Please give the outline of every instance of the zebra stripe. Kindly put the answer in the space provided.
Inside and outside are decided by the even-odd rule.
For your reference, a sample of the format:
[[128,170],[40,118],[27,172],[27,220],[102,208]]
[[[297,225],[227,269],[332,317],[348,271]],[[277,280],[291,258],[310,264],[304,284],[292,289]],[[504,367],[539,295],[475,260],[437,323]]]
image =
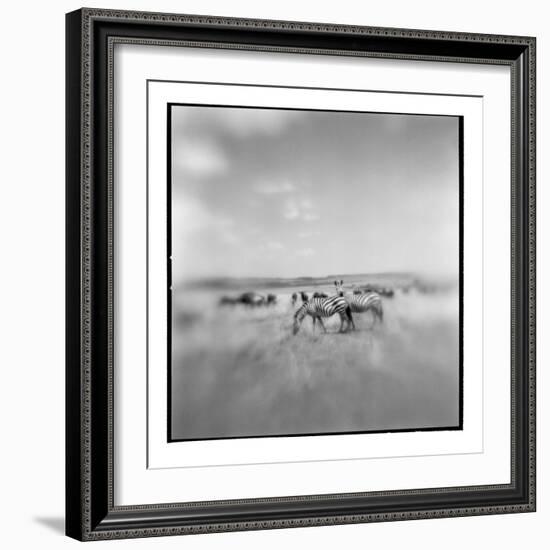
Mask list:
[[346,299],[339,296],[334,296],[329,298],[315,297],[304,303],[296,312],[296,317],[302,318],[307,314],[312,316],[329,317],[337,313],[345,312],[347,305]]
[[321,319],[330,317],[338,313],[341,321],[340,327],[340,331],[342,331],[344,321],[348,322],[348,326],[353,322],[350,309],[347,300],[339,296],[334,296],[327,298],[315,297],[304,303],[296,312],[294,316],[294,326],[293,333],[297,333],[304,318],[308,315],[312,317],[314,329],[317,319],[322,327],[327,332]]
[[356,295],[356,294],[349,295],[345,297],[353,313],[362,313],[371,310],[378,319],[382,321],[383,316],[382,301],[380,295],[375,292],[367,292],[369,293]]

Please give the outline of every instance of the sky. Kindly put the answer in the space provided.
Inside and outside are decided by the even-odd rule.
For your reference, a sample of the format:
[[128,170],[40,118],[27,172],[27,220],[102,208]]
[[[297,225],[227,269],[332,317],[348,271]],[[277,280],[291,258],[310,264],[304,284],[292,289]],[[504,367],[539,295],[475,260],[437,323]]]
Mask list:
[[405,272],[458,277],[459,241],[459,170],[457,117],[416,115],[190,106],[174,105],[172,109],[172,272],[174,281],[215,277],[291,277],[362,273]]

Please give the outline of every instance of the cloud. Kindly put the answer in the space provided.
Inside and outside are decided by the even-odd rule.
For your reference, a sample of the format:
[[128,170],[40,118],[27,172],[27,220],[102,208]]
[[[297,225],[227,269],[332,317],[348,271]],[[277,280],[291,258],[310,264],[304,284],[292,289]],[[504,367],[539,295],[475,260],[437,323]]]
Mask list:
[[184,145],[183,142],[174,152],[174,162],[177,167],[182,170],[188,175],[199,177],[206,177],[220,174],[227,170],[228,165],[228,161],[222,150],[213,143],[208,141],[199,141],[187,140]]
[[300,214],[300,210],[297,204],[294,200],[290,200],[285,203],[283,214],[284,217],[289,220],[294,220],[299,218]]
[[296,190],[296,186],[288,181],[282,181],[278,182],[265,182],[257,184],[253,186],[253,190],[257,193],[265,195],[272,195],[292,193]]
[[295,252],[296,255],[302,257],[310,257],[316,254],[315,250],[311,248],[302,248],[304,249],[300,249]]
[[261,242],[254,247],[255,252],[254,254],[256,262],[260,257],[263,261],[280,262],[283,257],[287,255],[285,252],[286,248],[281,242],[277,241],[269,241],[267,242]]
[[308,212],[304,213],[302,218],[303,220],[304,221],[309,222],[319,220],[320,216],[316,213],[312,212]]
[[303,231],[297,233],[298,237],[304,239],[316,236],[320,234],[320,232],[318,231]]
[[241,139],[253,138],[258,136],[275,137],[282,135],[291,126],[307,117],[307,113],[296,110],[292,110],[261,108],[235,108],[210,106],[206,107],[198,107],[180,106],[173,108],[172,114],[173,118],[173,128],[176,133],[196,138],[200,136],[210,135],[219,136],[223,134]]
[[292,220],[310,222],[318,220],[320,217],[311,200],[307,198],[298,199],[290,198],[285,201],[283,209],[283,217],[288,220]]
[[172,225],[175,242],[182,242],[186,240],[192,240],[196,239],[198,234],[205,231],[215,235],[223,243],[229,245],[234,245],[239,244],[241,240],[235,229],[235,222],[227,216],[221,215],[213,211],[201,201],[187,195],[178,194],[172,196],[172,211],[178,214],[172,216]]
[[275,136],[279,135],[304,115],[298,111],[273,109],[235,109],[225,108],[223,109],[212,109],[209,113],[211,116],[216,118],[216,123],[229,133],[241,138],[247,138],[258,135],[269,136]]

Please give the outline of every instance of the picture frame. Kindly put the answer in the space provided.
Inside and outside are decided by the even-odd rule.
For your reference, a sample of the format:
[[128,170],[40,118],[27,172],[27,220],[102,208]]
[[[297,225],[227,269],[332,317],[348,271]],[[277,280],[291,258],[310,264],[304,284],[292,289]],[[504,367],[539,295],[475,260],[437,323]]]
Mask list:
[[[535,359],[535,168],[536,141],[535,130],[535,38],[432,31],[122,11],[84,8],[66,15],[66,475],[66,535],[81,540],[96,540],[402,520],[536,511],[535,457]],[[227,498],[199,501],[186,498],[184,490],[177,501],[117,505],[114,495],[116,471],[116,378],[117,314],[115,310],[117,248],[114,237],[117,152],[113,146],[117,116],[114,103],[114,82],[118,68],[113,57],[114,45],[125,43],[155,48],[189,46],[216,51],[228,50],[328,56],[334,64],[350,58],[396,60],[408,63],[426,62],[505,67],[510,71],[510,164],[505,166],[511,185],[501,187],[511,203],[509,239],[510,263],[510,483],[363,491],[358,483],[356,491],[292,495],[271,495],[264,498]]]

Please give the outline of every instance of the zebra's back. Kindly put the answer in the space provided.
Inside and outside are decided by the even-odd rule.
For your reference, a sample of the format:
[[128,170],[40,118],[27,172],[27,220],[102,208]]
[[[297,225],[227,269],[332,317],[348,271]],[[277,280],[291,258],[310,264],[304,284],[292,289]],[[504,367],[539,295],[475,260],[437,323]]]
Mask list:
[[371,292],[367,294],[353,295],[349,296],[348,301],[352,312],[360,313],[368,311],[370,309],[379,309],[381,306],[381,299],[380,295],[374,292]]
[[323,317],[329,317],[337,313],[344,313],[348,306],[348,304],[345,298],[338,296],[332,296],[334,297],[324,298],[318,297],[311,299],[309,303],[308,312],[313,315],[317,315]]

